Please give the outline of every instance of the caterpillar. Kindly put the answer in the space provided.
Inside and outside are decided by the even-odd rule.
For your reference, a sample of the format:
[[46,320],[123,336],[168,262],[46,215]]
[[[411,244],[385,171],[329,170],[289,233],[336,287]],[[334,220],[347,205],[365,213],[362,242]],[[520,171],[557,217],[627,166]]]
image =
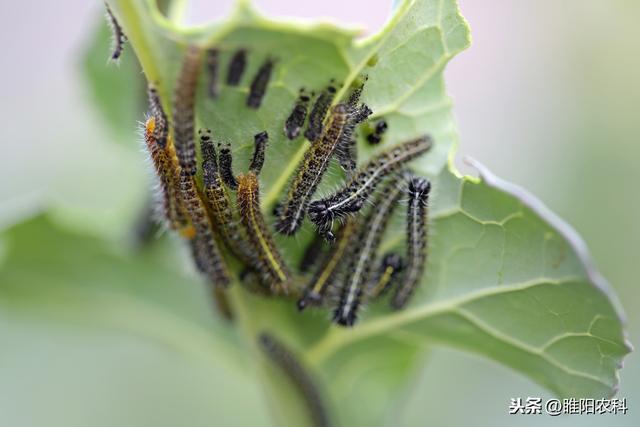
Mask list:
[[174,110],[173,118],[175,147],[179,162],[182,169],[187,175],[193,176],[196,172],[196,152],[194,138],[194,109],[196,92],[200,68],[201,58],[201,53],[200,49],[194,46],[189,46],[186,51],[181,70],[176,85],[174,96]]
[[313,379],[302,364],[286,346],[272,335],[264,332],[259,335],[258,340],[259,346],[265,355],[280,371],[286,375],[289,380],[298,390],[308,409],[312,423],[316,427],[330,427],[332,424],[330,420],[321,395]]
[[279,252],[267,227],[260,208],[258,175],[262,167],[268,135],[265,131],[254,136],[254,153],[251,160],[249,172],[238,177],[237,201],[241,222],[244,227],[252,255],[251,260],[252,267],[259,273],[263,284],[269,287],[273,293],[288,294],[291,275],[288,268]]
[[219,50],[215,48],[207,49],[207,67],[209,80],[208,81],[208,96],[214,99],[218,97],[219,93]]
[[169,228],[178,232],[184,237],[188,238],[193,236],[195,232],[192,226],[185,206],[180,193],[180,170],[176,156],[172,144],[165,143],[164,147],[161,146],[156,138],[156,119],[152,114],[146,121],[144,134],[145,144],[154,168],[160,188],[162,216],[166,222]]
[[271,76],[275,61],[268,57],[260,67],[250,86],[250,90],[247,99],[246,103],[249,108],[258,109],[262,103]]
[[348,119],[343,131],[341,139],[336,152],[337,159],[344,171],[350,176],[357,167],[357,156],[356,145],[357,141],[353,135],[356,126],[365,121],[372,112],[370,108],[364,104],[358,105],[359,100],[364,87],[364,81],[353,89],[346,103],[348,110]]
[[367,291],[368,296],[372,298],[383,296],[387,293],[397,276],[402,270],[404,266],[402,258],[397,253],[389,253],[384,255],[377,273],[373,279],[369,284]]
[[235,53],[231,59],[229,64],[227,78],[227,84],[230,86],[237,86],[240,82],[245,70],[246,66],[246,57],[247,51],[244,49],[238,49]]
[[[214,286],[212,290],[212,295],[217,312],[227,321],[232,321],[234,317],[225,290],[222,288]],[[194,264],[199,273],[207,275],[207,262],[203,255],[205,252],[201,240],[197,238],[189,239],[189,246]]]
[[153,135],[160,148],[164,149],[166,146],[169,133],[169,127],[167,117],[162,106],[157,90],[152,85],[148,85],[148,89],[149,109],[151,117],[153,117],[155,121]]
[[333,320],[341,326],[351,326],[356,322],[358,310],[362,304],[366,286],[370,282],[372,274],[372,267],[382,236],[386,229],[388,223],[402,193],[401,178],[396,175],[381,191],[367,216],[361,224],[351,252],[346,270],[348,276],[340,291],[340,297],[339,302],[334,311]]
[[225,264],[213,235],[212,226],[204,204],[198,192],[194,177],[189,172],[182,170],[180,174],[180,185],[181,195],[184,201],[192,223],[195,229],[195,237],[199,242],[195,248],[199,251],[197,259],[212,284],[216,286],[225,287],[229,285],[230,281],[229,275]]
[[308,306],[319,306],[324,296],[328,289],[336,283],[343,265],[348,256],[348,251],[353,243],[352,238],[356,229],[355,221],[348,219],[342,227],[335,242],[332,246],[330,251],[325,255],[320,265],[317,269],[313,277],[305,287],[303,291],[302,296],[297,302],[297,306],[300,311],[304,310]]
[[265,223],[260,207],[258,178],[253,170],[238,176],[237,201],[241,221],[245,229],[247,238],[254,254],[255,267],[261,275],[263,284],[268,285],[274,293],[285,294],[289,293],[290,273],[279,252]]
[[387,151],[381,153],[374,157],[354,174],[346,185],[330,196],[310,203],[307,212],[311,221],[317,226],[321,233],[326,233],[326,230],[330,230],[334,220],[343,218],[348,215],[358,212],[376,188],[381,179],[396,171],[404,164],[429,150],[432,145],[432,140],[428,135],[398,145]]
[[323,123],[337,90],[333,84],[330,84],[326,89],[321,92],[312,107],[309,117],[309,122],[306,130],[304,134],[305,138],[311,142],[314,142],[321,137],[323,130]]
[[397,309],[403,309],[407,304],[419,282],[426,266],[427,256],[427,237],[428,203],[431,186],[430,182],[426,179],[421,177],[413,177],[409,182],[408,188],[409,202],[407,212],[407,242],[406,267],[401,280],[392,298],[391,303],[392,308]]
[[214,229],[231,252],[243,262],[247,262],[251,259],[251,255],[245,243],[245,239],[237,225],[237,222],[233,211],[229,194],[221,179],[216,150],[210,135],[210,130],[202,131],[200,137],[202,161],[204,192],[204,199],[212,220],[212,224]]
[[219,160],[219,164],[221,177],[223,181],[230,189],[235,190],[237,189],[238,185],[237,181],[233,172],[232,163],[232,156],[230,146],[228,143],[223,146],[218,144],[220,149]]
[[269,137],[267,132],[264,131],[254,135],[254,143],[255,149],[249,166],[249,170],[252,171],[257,175],[259,175],[262,169],[264,163],[266,146]]
[[105,3],[107,15],[107,20],[112,31],[113,37],[113,46],[111,55],[110,60],[116,61],[120,58],[124,48],[127,38],[118,22],[107,3]]
[[292,140],[296,138],[300,133],[306,119],[310,97],[303,87],[300,91],[298,98],[291,113],[287,119],[284,126],[284,133],[288,139]]
[[336,151],[336,156],[341,166],[349,177],[357,167],[357,153],[356,148],[357,142],[353,134],[356,126],[366,120],[373,111],[367,106],[363,104],[360,106],[353,106],[349,112],[349,118],[344,130],[340,143]]
[[370,144],[375,145],[379,144],[381,142],[383,134],[385,133],[388,127],[386,120],[379,120],[375,125],[373,132],[367,135],[367,140]]
[[331,158],[341,138],[344,126],[347,120],[347,107],[343,104],[339,104],[333,107],[327,127],[319,140],[308,148],[292,182],[289,189],[286,201],[283,203],[280,215],[276,223],[276,230],[280,233],[287,235],[293,235],[301,226],[310,197],[312,197],[328,167]]

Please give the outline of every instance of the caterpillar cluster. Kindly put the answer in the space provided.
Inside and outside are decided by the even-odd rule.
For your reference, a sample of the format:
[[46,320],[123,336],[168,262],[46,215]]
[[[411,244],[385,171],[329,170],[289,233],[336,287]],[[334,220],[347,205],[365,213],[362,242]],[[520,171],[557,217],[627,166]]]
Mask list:
[[[206,97],[216,99],[224,95],[220,87],[246,85],[247,95],[244,107],[249,111],[259,109],[265,101],[278,61],[268,55],[251,79],[245,77],[249,55],[247,49],[239,49],[228,56],[226,78],[222,79],[224,51],[188,46],[174,86],[171,115],[166,114],[154,84],[149,85],[149,116],[144,128],[145,141],[158,183],[159,210],[168,228],[177,232],[188,244],[197,270],[212,284],[217,303],[232,318],[230,306],[225,303],[225,288],[233,282],[229,262],[240,264],[243,272],[240,282],[250,290],[263,295],[292,299],[301,311],[309,307],[328,307],[335,324],[342,326],[354,326],[366,302],[392,292],[391,307],[400,310],[407,305],[423,277],[427,258],[428,199],[431,186],[427,180],[410,172],[409,163],[428,152],[434,143],[426,134],[379,151],[364,162],[358,162],[356,133],[361,124],[370,130],[369,118],[374,112],[360,100],[366,84],[366,77],[345,88],[331,80],[327,87],[311,90],[302,87],[281,129],[286,140],[307,140],[304,155],[290,181],[283,199],[279,201],[273,226],[264,215],[261,200],[260,174],[269,156],[269,134],[265,131],[254,134],[253,153],[246,171],[233,171],[233,148],[247,141],[222,141],[214,130],[203,129],[196,131],[195,107],[201,86]],[[307,217],[315,227],[315,237],[305,252],[297,270],[290,268],[277,243],[281,239],[297,234]],[[407,198],[405,254],[391,253],[381,254],[380,245],[401,202]],[[317,198],[318,189],[333,161],[342,167],[345,179],[331,195]],[[380,138],[387,125],[375,124],[375,133]],[[273,341],[265,342],[267,352],[276,352]]]

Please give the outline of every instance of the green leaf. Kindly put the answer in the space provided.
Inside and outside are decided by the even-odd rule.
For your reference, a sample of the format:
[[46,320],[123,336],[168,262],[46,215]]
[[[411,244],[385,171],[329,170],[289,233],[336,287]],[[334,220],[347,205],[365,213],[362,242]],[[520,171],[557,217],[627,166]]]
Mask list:
[[[437,141],[433,151],[414,165],[417,170],[433,179],[435,192],[431,208],[431,236],[429,265],[420,290],[409,309],[393,314],[381,304],[375,304],[353,330],[338,329],[319,313],[297,313],[291,302],[267,300],[253,296],[234,286],[233,299],[239,314],[238,325],[239,337],[259,360],[255,338],[262,329],[277,334],[312,367],[313,373],[321,379],[338,425],[390,425],[408,385],[422,361],[427,345],[441,343],[486,356],[525,375],[562,397],[609,396],[617,390],[619,366],[630,348],[625,338],[621,310],[604,279],[598,274],[582,242],[568,226],[544,209],[534,197],[496,178],[481,167],[481,178],[460,177],[450,164],[457,137],[449,98],[445,93],[442,72],[449,59],[469,45],[469,32],[454,0],[408,0],[396,3],[393,16],[381,32],[366,40],[356,40],[354,33],[325,24],[309,25],[273,22],[260,16],[243,1],[229,21],[198,28],[179,28],[156,9],[154,0],[109,0],[148,79],[158,86],[166,111],[171,112],[171,96],[186,43],[222,49],[222,71],[235,48],[249,48],[249,65],[240,87],[223,86],[218,100],[199,97],[196,114],[200,126],[211,128],[216,139],[232,142],[238,171],[247,168],[254,134],[265,129],[272,136],[261,182],[265,214],[281,198],[287,182],[306,149],[306,141],[286,141],[281,130],[301,85],[318,91],[331,79],[344,83],[339,95],[344,95],[352,81],[365,73],[369,77],[362,99],[374,109],[374,117],[384,117],[390,125],[383,148],[427,132]],[[257,363],[279,425],[303,425],[305,418],[290,386],[265,363]],[[278,64],[262,108],[252,112],[244,106],[250,78],[269,54],[278,57]],[[276,238],[292,265],[311,234],[307,224],[297,239]],[[397,227],[383,245],[387,248],[402,246],[402,229]],[[358,148],[364,161],[374,150],[361,139]],[[340,176],[336,172],[321,190],[331,188]],[[366,402],[366,410],[353,402]]]
[[[119,421],[124,415],[125,425],[152,426],[188,417],[193,425],[209,425],[213,417],[226,425],[266,425],[267,413],[248,359],[244,358],[233,329],[212,315],[209,292],[198,282],[181,273],[175,250],[167,245],[156,245],[141,254],[117,250],[100,240],[59,229],[45,216],[39,216],[13,228],[2,236],[4,254],[0,270],[0,337],[3,343],[0,392],[0,425],[124,425]],[[254,402],[254,413],[245,412],[245,398]],[[105,402],[118,402],[117,410],[105,409]],[[22,390],[28,389],[28,384],[34,385],[27,395]],[[187,396],[200,404],[193,407]],[[143,398],[132,398],[134,393],[141,393]],[[66,390],[62,394],[59,389],[61,382]],[[211,385],[225,384],[224,389]],[[40,411],[28,410],[37,405]],[[182,394],[172,387],[183,388]]]

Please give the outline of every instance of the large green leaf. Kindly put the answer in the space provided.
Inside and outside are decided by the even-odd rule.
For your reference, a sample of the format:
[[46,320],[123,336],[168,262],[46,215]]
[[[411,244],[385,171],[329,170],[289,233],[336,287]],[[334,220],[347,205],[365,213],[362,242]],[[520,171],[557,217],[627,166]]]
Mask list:
[[[211,322],[193,322],[189,304],[202,307],[202,301],[191,300],[178,311],[154,312],[161,327],[149,327],[153,322],[130,315],[112,317],[128,327],[147,335],[181,343],[186,335],[190,350],[207,358],[217,351],[207,344],[206,332],[222,335],[230,348],[243,343],[248,358],[260,359],[254,339],[261,330],[269,330],[287,343],[321,380],[338,425],[392,425],[397,405],[423,359],[426,344],[443,343],[485,356],[515,369],[561,396],[607,396],[615,392],[618,383],[617,370],[629,347],[625,339],[619,307],[573,231],[548,212],[534,198],[482,171],[480,179],[459,176],[447,161],[454,155],[456,136],[450,100],[445,94],[442,71],[448,60],[469,45],[468,29],[453,0],[408,0],[399,3],[383,32],[365,40],[354,39],[354,33],[323,24],[308,26],[272,22],[256,14],[243,2],[230,20],[212,26],[184,29],[162,16],[152,0],[108,1],[126,32],[147,78],[158,86],[166,109],[170,111],[170,98],[186,43],[220,47],[224,65],[233,51],[241,46],[249,49],[249,66],[242,84],[236,88],[224,86],[218,99],[199,98],[196,114],[200,125],[212,128],[216,139],[232,141],[238,170],[246,168],[253,134],[267,129],[272,138],[261,182],[267,214],[280,197],[305,148],[306,141],[286,141],[281,129],[301,85],[318,90],[332,78],[344,83],[342,95],[351,81],[363,74],[370,76],[362,98],[374,109],[374,117],[385,117],[390,129],[383,145],[387,147],[423,133],[433,134],[437,144],[432,152],[414,165],[416,169],[433,179],[436,194],[432,202],[430,259],[420,292],[407,310],[391,314],[381,303],[373,307],[352,331],[334,328],[323,313],[297,313],[292,303],[253,297],[235,285],[231,294],[238,315],[235,334]],[[26,257],[12,257],[9,245],[8,273],[2,280],[3,297],[12,300],[60,301],[59,312],[89,320],[103,311],[82,308],[95,306],[101,286],[127,289],[121,305],[137,313],[130,301],[142,304],[141,313],[148,315],[144,300],[156,298],[153,289],[161,278],[149,272],[152,268],[187,262],[179,256],[168,262],[166,253],[141,260],[138,256],[126,261],[131,274],[123,277],[112,273],[108,265],[121,265],[107,256],[90,276],[108,278],[72,288],[88,294],[81,301],[65,298],[73,267],[55,258],[51,272],[40,278],[44,285],[50,280],[62,286],[45,286],[47,292],[29,292]],[[265,362],[256,363],[278,425],[305,425],[304,412],[289,385]],[[244,107],[249,78],[268,54],[279,58],[275,75],[261,109],[256,112]],[[311,233],[308,224],[297,239],[277,238],[277,242],[293,264]],[[78,246],[42,248],[75,258]],[[400,228],[384,242],[388,249],[402,244]],[[361,140],[358,147],[362,160],[371,155],[372,149]],[[175,279],[167,289],[185,285]],[[139,286],[146,292],[130,293]],[[125,102],[138,102],[135,95]]]

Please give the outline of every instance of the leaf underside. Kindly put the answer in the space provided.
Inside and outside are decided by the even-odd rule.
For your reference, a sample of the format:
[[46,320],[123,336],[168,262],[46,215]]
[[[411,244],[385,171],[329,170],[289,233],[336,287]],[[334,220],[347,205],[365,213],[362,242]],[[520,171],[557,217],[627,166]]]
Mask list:
[[[49,307],[48,312],[76,316],[152,338],[197,358],[211,359],[210,352],[222,352],[239,373],[247,359],[236,356],[251,347],[259,330],[270,330],[298,352],[323,385],[339,425],[380,425],[390,420],[389,402],[396,401],[422,360],[426,344],[441,343],[485,356],[512,368],[563,397],[601,397],[615,394],[622,358],[631,350],[624,333],[621,311],[606,281],[599,276],[576,234],[525,192],[501,181],[479,166],[481,178],[460,177],[451,165],[457,138],[449,97],[445,93],[442,71],[449,60],[469,45],[469,31],[454,0],[419,0],[402,2],[382,32],[364,40],[355,39],[353,33],[325,24],[309,26],[268,21],[242,3],[230,21],[198,29],[179,29],[155,9],[153,0],[110,0],[110,6],[123,27],[148,79],[158,86],[167,112],[184,48],[189,43],[222,49],[222,71],[236,48],[249,49],[248,69],[240,87],[223,86],[219,98],[198,97],[197,124],[212,129],[216,140],[232,142],[237,171],[247,169],[254,134],[266,129],[271,137],[261,182],[265,215],[281,197],[290,176],[308,143],[301,138],[289,142],[281,130],[301,86],[319,91],[332,79],[344,83],[342,94],[356,77],[368,75],[362,100],[390,124],[382,149],[429,132],[436,142],[434,150],[411,166],[432,180],[435,194],[431,202],[429,261],[420,290],[407,310],[391,313],[384,303],[374,304],[352,331],[332,327],[325,313],[297,313],[292,303],[261,299],[234,287],[233,298],[239,315],[237,331],[211,320],[201,287],[167,264],[187,262],[166,247],[147,255],[115,255],[108,246],[54,229],[43,217],[7,232],[7,256],[0,275],[0,302],[7,305]],[[262,107],[255,112],[244,107],[250,79],[267,56],[277,56],[277,66]],[[312,231],[307,223],[298,238],[276,238],[293,266]],[[383,248],[402,250],[404,228],[400,217],[386,236]],[[282,416],[286,406],[274,396],[277,425],[305,425],[304,414]],[[287,385],[262,368],[270,393],[287,395]],[[35,233],[45,237],[40,253],[19,243]],[[360,134],[358,149],[361,162],[375,152]],[[132,87],[122,83],[121,105],[138,105],[126,91]],[[320,191],[330,191],[340,174],[337,170]],[[353,404],[354,395],[367,404],[366,411]],[[122,80],[140,78],[120,70]],[[40,263],[37,269],[29,268],[34,259]],[[87,256],[87,244],[96,250]],[[78,256],[87,257],[86,261],[72,261]],[[207,79],[201,79],[201,94]]]

